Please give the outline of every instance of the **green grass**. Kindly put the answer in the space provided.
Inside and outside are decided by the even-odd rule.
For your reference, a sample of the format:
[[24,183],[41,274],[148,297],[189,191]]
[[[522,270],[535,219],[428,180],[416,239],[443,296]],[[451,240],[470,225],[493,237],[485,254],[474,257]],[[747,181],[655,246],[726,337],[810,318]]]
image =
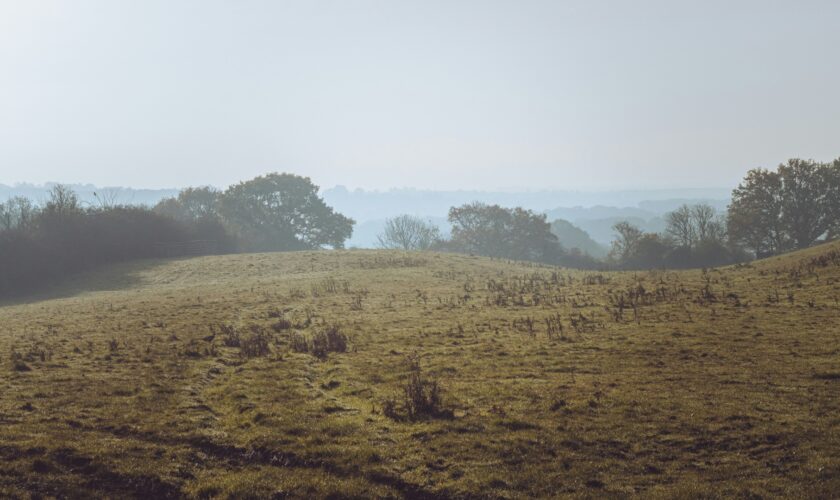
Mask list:
[[[483,497],[522,498],[538,496],[752,497],[830,497],[840,490],[840,259],[820,258],[840,248],[829,245],[736,268],[680,272],[594,273],[457,255],[379,251],[347,251],[240,255],[125,264],[82,276],[40,297],[0,306],[0,496],[115,497]],[[414,355],[425,381],[437,380],[444,391],[441,412],[408,419],[403,397]],[[292,346],[294,339],[308,339],[335,326],[349,338],[346,350],[320,356]],[[268,338],[268,353],[248,358],[221,330],[232,327],[246,343],[258,334]],[[640,284],[644,291],[634,311],[630,303]]]

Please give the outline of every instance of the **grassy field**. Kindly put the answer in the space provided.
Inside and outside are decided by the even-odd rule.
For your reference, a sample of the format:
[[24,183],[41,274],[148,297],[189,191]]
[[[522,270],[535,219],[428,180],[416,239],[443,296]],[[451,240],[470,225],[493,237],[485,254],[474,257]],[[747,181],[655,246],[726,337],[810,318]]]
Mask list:
[[112,267],[79,277],[42,297],[0,305],[0,497],[373,497],[696,497],[833,497],[840,492],[840,245],[829,245],[736,268],[675,272],[601,273],[568,270],[459,255],[363,251],[257,254],[146,262]]

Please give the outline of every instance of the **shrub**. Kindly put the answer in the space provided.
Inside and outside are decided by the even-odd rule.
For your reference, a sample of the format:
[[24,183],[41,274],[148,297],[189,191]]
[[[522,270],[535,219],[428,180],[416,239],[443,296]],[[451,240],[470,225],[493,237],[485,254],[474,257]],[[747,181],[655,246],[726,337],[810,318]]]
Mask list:
[[240,340],[240,354],[242,357],[249,358],[264,356],[270,354],[269,341],[269,336],[263,328],[255,326],[252,329],[251,335]]
[[271,328],[276,332],[281,332],[292,328],[292,324],[288,319],[281,318],[276,322],[271,325]]
[[329,352],[346,352],[347,348],[347,336],[336,326],[330,326],[327,330],[316,333],[312,339],[312,354],[320,358],[325,358]]
[[23,361],[23,356],[13,350],[10,357],[12,365],[12,371],[22,372],[31,371],[31,368]]
[[395,397],[390,397],[383,400],[382,404],[383,410],[383,414],[387,417],[396,420],[400,420],[401,418],[397,408],[397,401]]
[[386,416],[395,420],[418,420],[424,418],[453,418],[453,410],[444,407],[443,389],[438,380],[425,376],[422,371],[417,354],[408,357],[409,374],[408,379],[402,387],[402,408],[397,409],[397,398],[388,398],[383,401],[383,412]]
[[310,353],[315,356],[322,359],[327,357],[330,352],[346,352],[348,345],[348,336],[342,332],[339,327],[334,325],[322,331],[317,332],[310,337],[300,333],[295,333],[291,339],[291,349],[296,352],[301,352]]
[[239,333],[233,325],[220,324],[219,328],[223,336],[223,344],[227,347],[240,347],[241,343],[241,339]]
[[309,352],[309,343],[308,338],[303,333],[295,332],[291,338],[291,349],[295,352],[305,353]]
[[[0,296],[22,293],[60,279],[70,273],[90,269],[102,264],[161,256],[176,251],[181,255],[186,249],[193,253],[213,253],[230,249],[229,237],[219,223],[211,224],[200,221],[192,222],[177,221],[142,207],[117,206],[97,208],[83,208],[70,190],[56,187],[50,201],[40,209],[33,206],[25,224],[0,227],[0,274]],[[197,249],[190,249],[198,241],[214,244]]]

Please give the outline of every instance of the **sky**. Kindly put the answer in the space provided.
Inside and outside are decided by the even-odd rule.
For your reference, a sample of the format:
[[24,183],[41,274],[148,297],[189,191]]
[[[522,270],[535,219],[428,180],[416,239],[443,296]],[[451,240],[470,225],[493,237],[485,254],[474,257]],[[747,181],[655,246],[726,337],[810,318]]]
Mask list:
[[735,186],[750,167],[772,167],[792,156],[828,160],[840,156],[840,1],[771,1],[449,1],[63,0],[0,0],[0,184],[58,182],[155,188],[212,185],[220,187],[276,170],[307,176],[322,187],[456,189],[624,189]]

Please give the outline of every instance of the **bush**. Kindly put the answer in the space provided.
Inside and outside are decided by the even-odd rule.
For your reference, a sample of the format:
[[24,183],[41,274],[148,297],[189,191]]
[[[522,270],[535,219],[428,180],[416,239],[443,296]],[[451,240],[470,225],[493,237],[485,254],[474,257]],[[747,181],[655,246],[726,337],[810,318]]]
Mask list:
[[340,331],[339,326],[331,326],[323,331],[316,332],[311,338],[301,333],[295,333],[291,339],[291,347],[293,351],[298,352],[310,353],[315,356],[322,359],[326,358],[330,352],[346,352],[348,345],[348,339],[347,335]]
[[[178,221],[145,208],[121,206],[102,208],[82,208],[73,194],[65,188],[55,188],[52,200],[40,209],[33,209],[23,223],[4,225],[0,231],[0,296],[26,292],[75,272],[86,270],[104,264],[129,260],[164,256],[161,249],[188,248],[191,253],[217,253],[232,249],[232,241],[219,222],[210,220]],[[197,240],[213,244],[193,248]]]
[[308,338],[303,333],[295,332],[291,338],[291,348],[294,352],[305,353],[309,352],[309,343]]
[[13,351],[10,357],[13,371],[22,372],[31,371],[31,369],[24,361],[23,356],[18,353]]
[[291,329],[293,325],[289,320],[282,318],[276,322],[271,325],[271,327],[274,331],[279,333],[286,330]]
[[269,336],[263,328],[259,327],[252,327],[252,334],[240,340],[240,354],[242,357],[249,358],[264,356],[268,355],[270,353],[269,342]]
[[[219,328],[223,336],[224,336],[222,340],[224,345],[227,347],[241,347],[241,339],[239,333],[235,327],[232,325],[219,324]],[[212,330],[215,336],[215,329]]]
[[443,390],[439,382],[435,379],[424,376],[421,369],[418,355],[413,355],[408,358],[409,378],[403,386],[401,395],[402,403],[402,408],[397,408],[397,398],[386,398],[383,402],[383,414],[388,417],[397,420],[407,419],[414,420],[425,418],[453,418],[453,411],[444,407]]
[[347,336],[343,333],[335,326],[330,326],[327,330],[318,332],[313,336],[312,343],[312,354],[320,358],[325,358],[329,352],[346,352],[347,348]]

